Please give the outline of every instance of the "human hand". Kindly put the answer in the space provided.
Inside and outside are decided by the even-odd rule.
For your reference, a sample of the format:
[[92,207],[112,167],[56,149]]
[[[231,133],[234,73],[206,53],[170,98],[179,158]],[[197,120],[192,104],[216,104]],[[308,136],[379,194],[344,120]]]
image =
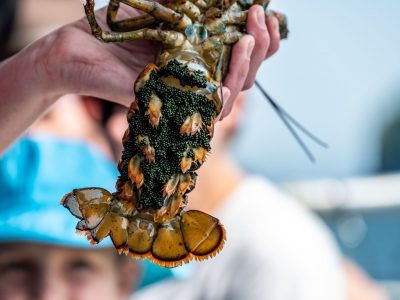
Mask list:
[[[133,85],[137,77],[143,70],[148,63],[153,62],[160,46],[156,43],[149,41],[140,41],[106,44],[93,37],[86,17],[78,21],[65,26],[47,36],[41,41],[43,49],[48,49],[38,61],[38,68],[42,68],[46,71],[38,73],[45,73],[49,81],[56,84],[55,88],[60,89],[62,94],[73,93],[110,100],[128,106],[134,100]],[[106,24],[106,9],[101,9],[96,12],[96,17],[99,24],[104,29],[109,28]],[[140,14],[122,6],[118,13],[121,18],[133,17]]]
[[[138,75],[148,63],[153,61],[159,48],[158,44],[148,41],[139,41],[116,44],[105,44],[94,38],[91,34],[87,20],[83,19],[63,27],[33,43],[9,59],[0,63],[0,91],[2,95],[0,102],[0,127],[3,131],[0,147],[0,153],[42,115],[57,99],[66,94],[73,93],[107,99],[127,106],[134,100],[133,89],[134,82]],[[264,13],[260,6],[252,6],[248,14],[247,29],[248,35],[244,36],[232,49],[232,57],[229,71],[224,81],[224,91],[225,106],[220,116],[224,117],[230,112],[235,98],[241,90],[250,88],[254,80],[257,69],[265,58],[270,56],[277,51],[279,44],[278,22],[274,17],[268,18],[264,27],[265,20]],[[134,17],[133,13],[125,7],[120,7],[119,18]],[[106,14],[104,9],[97,12],[98,21],[102,27],[106,28],[105,20]]]
[[220,115],[220,121],[231,112],[234,102],[241,91],[251,88],[255,81],[257,71],[264,60],[276,53],[279,48],[280,42],[279,24],[277,18],[273,16],[269,16],[266,21],[264,9],[259,5],[255,5],[250,8],[246,26],[248,35],[241,38],[237,44],[233,47],[229,71],[224,81],[224,88],[223,92],[225,101],[223,109]]
[[[159,48],[158,43],[147,41],[141,41],[107,44],[101,42],[93,37],[86,19],[82,19],[74,23],[63,27],[41,40],[42,55],[36,57],[39,74],[45,74],[43,82],[50,82],[52,91],[59,90],[58,95],[69,93],[74,93],[108,99],[127,106],[134,100],[133,89],[133,84],[136,78],[146,65],[154,60]],[[276,18],[272,16],[265,20],[265,12],[261,6],[257,5],[250,7],[247,24],[247,33],[233,48],[230,70],[224,81],[224,108],[220,115],[222,118],[228,115],[237,96],[240,91],[250,88],[254,82],[257,70],[263,61],[277,51],[279,46],[279,26]],[[106,12],[103,8],[96,13],[98,21],[101,27],[106,29]],[[133,17],[135,13],[129,8],[122,6],[119,13],[121,19]]]
[[[86,18],[79,21],[66,26],[51,34],[47,39],[46,43],[51,43],[50,52],[46,53],[47,71],[52,82],[58,82],[65,91],[108,99],[127,106],[133,101],[133,82],[146,65],[154,60],[159,47],[156,43],[148,41],[140,41],[110,44],[105,44],[92,37]],[[248,35],[244,36],[233,48],[231,64],[224,83],[225,106],[221,115],[223,117],[229,114],[234,100],[240,91],[251,87],[254,82],[256,73],[263,60],[275,53],[279,46],[279,26],[275,17],[271,17],[265,20],[265,12],[261,6],[257,5],[250,8],[247,24]],[[103,9],[97,12],[97,19],[101,27],[106,28],[105,11]],[[127,7],[120,7],[120,18],[133,17],[131,10],[128,14]]]

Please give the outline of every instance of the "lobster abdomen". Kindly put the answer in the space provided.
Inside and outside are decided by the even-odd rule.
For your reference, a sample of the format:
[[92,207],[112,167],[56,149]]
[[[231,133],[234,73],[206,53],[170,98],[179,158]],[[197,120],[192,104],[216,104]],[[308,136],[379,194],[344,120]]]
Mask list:
[[[123,140],[124,150],[119,168],[121,174],[117,187],[119,192],[122,192],[123,185],[132,183],[138,195],[137,205],[139,209],[159,209],[165,206],[171,196],[176,197],[180,196],[184,198],[194,185],[196,177],[196,171],[204,161],[207,153],[211,150],[210,141],[217,112],[216,104],[206,96],[196,92],[206,88],[210,84],[202,73],[198,71],[192,71],[187,67],[182,65],[176,60],[172,60],[166,66],[159,69],[154,65],[149,65],[139,78],[135,85],[137,100],[128,113],[129,127]],[[175,80],[180,81],[172,86],[169,83]]]
[[84,232],[92,243],[97,243],[107,236],[110,236],[117,250],[135,257],[147,258],[164,267],[175,267],[194,258],[200,260],[214,255],[222,249],[225,238],[225,231],[219,220],[199,211],[184,211],[187,201],[187,194],[194,188],[197,175],[195,171],[201,166],[210,150],[210,141],[216,116],[219,111],[213,99],[216,89],[201,71],[192,70],[175,60],[171,60],[167,65],[159,69],[154,65],[149,65],[139,77],[135,85],[137,101],[133,103],[128,113],[129,126],[123,139],[124,151],[119,165],[120,175],[117,184],[117,192],[113,194],[99,188],[93,188],[76,190],[65,196],[62,202],[75,216],[81,219],[77,226],[78,231]]

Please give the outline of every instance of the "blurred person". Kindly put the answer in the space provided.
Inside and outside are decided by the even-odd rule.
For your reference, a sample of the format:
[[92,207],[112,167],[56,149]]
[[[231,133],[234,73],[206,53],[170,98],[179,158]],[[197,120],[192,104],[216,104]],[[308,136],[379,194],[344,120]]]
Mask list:
[[245,174],[228,153],[228,145],[238,128],[242,117],[244,100],[242,95],[236,102],[231,114],[215,127],[215,135],[212,141],[212,153],[200,171],[195,190],[189,194],[189,207],[217,215],[226,227],[227,239],[222,253],[209,260],[190,264],[173,271],[179,279],[170,280],[147,289],[137,295],[137,299],[216,299],[221,300],[226,299],[321,300],[341,300],[346,299],[345,277],[340,254],[330,234],[319,219],[293,199],[284,194],[266,179]]
[[[52,151],[50,160],[55,160],[56,151],[60,151],[62,145],[71,152],[70,155],[61,150],[60,156],[75,157],[79,163],[87,159],[87,163],[81,166],[90,168],[90,163],[105,164],[103,167],[99,166],[95,168],[94,172],[102,168],[109,169],[104,177],[104,182],[110,187],[114,184],[117,174],[114,160],[120,157],[121,147],[121,138],[112,135],[118,125],[113,122],[115,115],[126,114],[126,108],[117,104],[90,97],[81,97],[70,95],[59,100],[56,104],[29,132],[29,136],[23,138],[13,150],[18,152],[26,145],[39,143],[41,149],[49,146]],[[7,9],[0,11],[10,16],[15,15],[15,21],[10,17],[9,22],[13,24],[14,31],[4,30],[5,36],[1,41],[10,40],[8,44],[2,42],[1,53],[5,55],[16,52],[36,39],[55,29],[84,15],[82,6],[77,3],[66,0],[55,1],[45,0],[31,1],[27,0],[11,1],[5,0],[0,6]],[[135,267],[141,270],[136,286],[140,287],[171,276],[170,270],[162,269],[149,262],[142,262]],[[89,172],[84,172],[83,177],[74,176],[71,183],[65,183],[71,188],[66,188],[64,193],[89,181],[82,179]],[[96,161],[87,158],[88,152],[85,147],[94,148],[101,150],[100,159]],[[40,246],[42,252],[48,252],[52,249],[59,250],[47,244]],[[63,246],[68,245],[68,239],[63,241],[61,229],[58,240]],[[8,166],[17,166],[18,162],[5,158]],[[62,182],[69,181],[65,178],[60,178],[61,182],[50,182],[61,188]],[[58,172],[52,163],[54,170],[48,165],[47,174]],[[54,205],[58,204],[63,194],[59,194],[55,199]],[[80,247],[89,247],[88,242],[85,240],[80,243]],[[4,29],[4,19],[0,19],[0,29]],[[37,168],[42,168],[43,161],[37,163]],[[31,136],[35,137],[32,143],[27,142]],[[72,225],[64,220],[66,216],[59,217],[71,227]],[[69,230],[72,236],[75,231],[72,226]],[[107,255],[114,253],[111,249],[107,249]],[[74,142],[78,140],[85,142],[81,145]],[[64,212],[58,207],[56,211],[60,214]],[[82,158],[76,157],[82,151]],[[101,172],[96,175],[101,176],[105,172]],[[6,177],[9,170],[4,170]],[[39,132],[40,140],[36,140]],[[12,239],[12,231],[8,236]],[[125,259],[117,259],[118,263]],[[78,254],[83,251],[74,251]],[[110,177],[110,172],[115,175]],[[99,3],[106,1],[95,1]],[[10,153],[5,157],[10,157]]]
[[[110,160],[112,152],[104,138],[98,120],[105,120],[112,140],[117,144],[121,144],[117,129],[125,128],[126,122],[124,108],[115,107],[102,112],[98,101],[87,99],[81,100],[75,96],[69,96],[58,102],[57,106],[31,130],[28,136],[14,146],[0,161],[1,194],[12,201],[3,204],[1,220],[0,243],[0,299],[47,299],[63,299],[67,295],[75,299],[125,299],[133,288],[138,275],[138,267],[130,258],[117,257],[113,249],[81,249],[88,246],[86,239],[75,243],[80,238],[73,233],[74,221],[69,218],[55,200],[60,198],[65,191],[60,190],[58,195],[52,194],[63,185],[67,190],[82,183],[88,177],[101,177],[109,186],[114,181],[101,168],[114,170]],[[322,265],[315,256],[326,247],[321,247],[321,232],[314,230],[315,236],[306,233],[311,225],[295,215],[301,212],[285,204],[268,205],[274,220],[252,218],[271,218],[264,205],[247,208],[244,199],[262,191],[266,197],[265,190],[256,187],[264,179],[248,178],[232,165],[228,176],[225,163],[231,159],[221,154],[218,159],[209,158],[210,168],[200,174],[198,192],[194,192],[189,203],[195,208],[219,211],[228,221],[228,240],[224,252],[215,258],[228,256],[216,263],[203,261],[197,269],[183,268],[176,272],[177,277],[182,277],[188,270],[193,272],[188,279],[180,281],[184,289],[173,280],[159,286],[153,286],[137,299],[163,299],[163,295],[173,295],[177,299],[197,299],[201,289],[202,299],[269,299],[267,288],[275,287],[274,299],[294,299],[290,295],[296,291],[296,300],[306,288],[319,288],[333,270],[327,264],[333,253],[325,250],[326,259]],[[349,300],[388,300],[384,291],[365,275],[353,264],[346,263],[347,292]],[[230,117],[216,131],[214,150],[218,155],[226,147],[235,130]],[[240,221],[240,214],[251,209],[251,227],[263,223],[264,229],[254,230]],[[275,201],[288,201],[275,191],[269,191],[269,197]],[[314,281],[315,286],[311,285],[312,276],[307,279],[307,274],[316,273],[315,268],[321,268],[319,276]],[[226,180],[218,185],[213,178],[222,176]],[[307,256],[304,251],[313,246],[318,248]],[[26,191],[30,191],[38,199],[30,201]],[[68,157],[65,163],[69,165],[67,169],[60,161],[60,157]],[[87,139],[92,146],[77,141]],[[155,277],[160,270],[150,269]],[[38,169],[38,175],[32,177],[31,172]],[[240,286],[241,293],[235,290],[234,285]],[[261,249],[256,249],[252,243],[256,242]],[[232,118],[239,114],[234,108]],[[285,234],[283,240],[275,233]],[[71,179],[70,174],[81,173]],[[298,226],[298,232],[289,232]],[[304,259],[304,265],[295,262]],[[203,270],[202,264],[211,264]],[[246,191],[246,185],[251,187],[251,191]],[[42,199],[48,197],[43,207]],[[294,224],[284,224],[290,219]],[[116,111],[109,116],[109,110]],[[312,264],[306,269],[307,262]],[[101,159],[92,159],[99,155]],[[78,165],[81,170],[74,170]],[[291,235],[297,234],[296,240]],[[230,248],[229,243],[236,243]],[[306,299],[313,299],[309,294]],[[20,232],[21,226],[25,232]],[[235,230],[239,230],[241,237]]]
[[[4,270],[0,276],[0,299],[22,299],[24,292],[27,299],[40,299],[42,294],[51,299],[62,299],[67,295],[74,299],[118,299],[127,297],[137,275],[137,266],[132,265],[132,262],[125,262],[123,258],[117,258],[111,249],[96,250],[80,249],[87,246],[87,242],[83,241],[78,247],[63,236],[66,232],[72,232],[70,228],[60,230],[50,238],[35,239],[31,235],[21,238],[6,226],[4,232],[8,231],[3,237],[4,241],[0,247],[0,256],[5,259],[0,261],[0,270]],[[102,152],[110,159],[113,152],[119,153],[120,139],[117,128],[122,125],[121,118],[107,113],[110,120],[107,124],[108,130],[102,132],[98,125],[86,119],[88,127],[79,125],[73,121],[65,122],[65,117],[71,117],[75,116],[65,105],[61,105],[56,109],[38,124],[34,131],[40,129],[49,130],[54,133],[60,134],[59,128],[68,128],[73,131],[63,130],[63,138],[69,138],[88,135],[93,138],[93,142],[102,148]],[[38,221],[49,222],[46,216],[55,224],[59,224],[63,217],[57,213],[52,213],[45,215],[35,215],[34,219],[27,222],[26,213],[22,222],[24,229]],[[47,0],[41,1],[21,1],[28,4],[29,9],[24,8],[25,13],[31,11],[38,12],[32,5],[36,5],[47,8],[40,11],[46,12],[50,9],[49,5],[56,3],[56,7],[65,12],[60,6],[65,5],[67,1],[56,2]],[[69,150],[64,157],[70,157],[74,152],[68,144],[60,143],[54,144]],[[7,215],[12,217],[10,222],[15,226],[15,220],[18,215],[18,208]],[[108,132],[114,140],[114,149],[107,147]],[[31,32],[26,33],[24,27],[17,26],[24,37],[32,37]],[[27,27],[33,27],[31,23],[23,12],[19,18],[26,21]],[[86,107],[93,107],[93,101],[88,98],[83,102]],[[99,118],[99,111],[95,109],[90,109],[91,114]],[[51,16],[53,20],[59,18],[52,14],[44,13],[41,18]],[[46,223],[38,235],[42,235],[45,228],[52,228]],[[11,282],[3,279],[8,279],[17,278],[24,280]],[[89,159],[85,161],[90,166],[96,162]],[[125,119],[125,114],[119,109],[117,113]],[[16,38],[12,44],[17,46],[20,39]],[[269,55],[273,53],[274,45],[269,51]],[[18,143],[15,148],[20,149],[22,145]],[[59,291],[55,293],[47,292],[49,290]],[[105,276],[93,276],[100,273]],[[5,0],[2,4],[8,2],[17,3]],[[11,274],[18,277],[7,277]],[[7,264],[9,260],[16,262]],[[13,252],[16,256],[9,257]],[[22,160],[26,165],[30,163]],[[22,144],[26,142],[24,137]],[[160,273],[157,269],[154,273]],[[69,15],[65,13],[62,17]],[[80,280],[71,281],[76,278]],[[104,264],[105,260],[109,264]],[[62,279],[59,274],[63,274]],[[19,288],[9,288],[14,286]],[[67,97],[71,99],[76,97]],[[158,295],[162,295],[163,291]]]
[[[133,84],[138,75],[148,63],[153,62],[160,45],[149,41],[137,41],[129,43],[105,44],[93,37],[86,19],[82,19],[64,26],[34,42],[10,58],[0,63],[0,127],[2,131],[0,142],[0,152],[2,152],[33,123],[58,99],[65,94],[74,93],[106,99],[128,106],[133,100]],[[264,10],[258,4],[250,8],[246,26],[248,34],[244,35],[232,49],[232,62],[224,82],[223,94],[226,101],[222,113],[222,117],[229,113],[234,99],[241,90],[250,88],[254,82],[256,71],[264,60],[272,55],[278,50],[280,37],[278,20],[272,16],[265,20]],[[138,14],[132,13],[129,7],[123,6],[119,12],[119,18],[124,19]],[[97,12],[100,26],[107,29],[105,8]],[[43,5],[30,9],[36,13],[43,11],[48,12],[48,6]],[[58,4],[65,1],[47,1],[47,3],[57,3],[55,10],[62,11]],[[35,1],[26,1],[31,4]]]
[[63,195],[70,190],[82,185],[100,185],[112,188],[118,171],[111,159],[111,151],[99,125],[86,111],[84,103],[76,96],[69,95],[65,97],[21,139],[8,150],[0,159],[0,299],[5,300],[44,299],[111,300],[127,299],[138,282],[139,268],[135,261],[126,257],[117,255],[111,241],[105,241],[104,247],[91,247],[86,238],[75,234],[75,220],[69,216],[59,202]]
[[134,286],[136,272],[128,268],[127,257],[117,257],[113,248],[101,250],[75,249],[65,241],[63,246],[43,244],[38,241],[30,241],[28,242],[0,244],[0,300],[33,300],[48,299],[67,300],[71,299],[80,300],[119,300],[128,299]]
[[[5,293],[13,293],[16,298],[21,299],[23,293],[30,294],[26,298],[40,299],[38,295],[51,295],[47,298],[54,299],[62,299],[63,295],[67,295],[68,289],[64,289],[63,286],[69,286],[71,291],[76,291],[71,297],[75,299],[92,299],[91,296],[97,299],[119,299],[120,296],[126,298],[127,292],[134,284],[131,279],[137,275],[132,268],[137,270],[137,266],[133,267],[132,262],[124,265],[124,258],[116,258],[111,249],[97,250],[80,249],[87,246],[86,240],[79,244],[79,248],[74,248],[74,243],[64,237],[59,237],[67,232],[72,232],[71,229],[60,230],[49,239],[49,238],[35,240],[32,236],[28,235],[26,240],[5,226],[5,232],[8,231],[3,237],[4,241],[1,245],[1,252],[0,257],[5,257],[1,262],[1,270],[5,270],[2,274],[0,280],[3,284],[0,287],[0,299],[7,299]],[[51,129],[52,132],[60,134],[59,128],[68,128],[73,130],[68,133],[66,129],[63,133],[63,138],[69,138],[88,135],[92,137],[95,143],[102,148],[102,153],[111,158],[113,152],[118,153],[119,151],[121,137],[118,134],[118,127],[124,123],[120,117],[125,120],[125,114],[119,109],[117,109],[117,114],[111,115],[107,109],[101,111],[104,115],[100,117],[99,111],[90,99],[87,97],[83,103],[87,108],[92,107],[88,111],[99,120],[106,117],[108,130],[102,132],[98,125],[100,124],[91,123],[89,119],[86,119],[86,124],[90,123],[89,127],[84,126],[80,127],[73,121],[63,122],[67,116],[71,117],[75,115],[64,105],[59,105],[58,114],[54,111],[38,124],[37,129],[41,128],[45,130]],[[19,44],[26,39],[37,38],[44,34],[31,30],[36,26],[35,20],[41,20],[39,28],[49,30],[61,25],[67,21],[71,21],[76,17],[70,17],[72,11],[81,13],[82,11],[79,5],[74,8],[70,1],[59,1],[41,0],[39,1],[21,1],[22,12],[18,13],[18,18],[22,23],[17,24],[17,37],[11,38],[11,49],[7,52],[13,52],[23,44]],[[36,215],[37,218],[28,222],[27,214],[23,214],[25,219],[22,223],[25,230],[29,223],[30,226],[39,220],[49,221],[45,216],[49,217],[54,224],[59,224],[63,218],[59,213],[51,213],[46,215]],[[7,16],[11,16],[15,5],[18,1],[8,0],[0,2],[1,8],[0,12]],[[29,284],[22,284],[22,289],[9,287],[19,286],[18,282],[3,281],[10,273],[14,274],[26,274],[22,276]],[[43,284],[47,282],[47,277],[57,279],[51,284],[47,284],[48,288],[61,291],[65,290],[67,293],[57,293],[53,294],[46,292],[46,288],[43,288]],[[8,29],[12,23],[6,18],[0,18],[0,29],[7,28],[1,32],[10,33]],[[268,51],[267,56],[273,54],[277,47],[276,41],[276,37],[272,32],[271,36],[272,40]],[[10,258],[11,252],[26,259],[19,260],[15,259],[16,263],[5,264]],[[70,157],[74,150],[66,144],[62,143],[54,143],[54,144],[69,150],[65,157]],[[18,209],[15,209],[7,215],[12,216],[11,223],[15,226],[18,213]],[[64,278],[81,278],[73,282],[68,280],[61,281],[57,274],[65,274]],[[107,146],[109,138],[108,133],[115,142],[113,149]],[[62,14],[49,14],[48,11],[62,11]],[[160,270],[152,270],[154,276],[159,276]],[[47,224],[38,232],[42,232],[46,227],[48,229],[53,227]],[[84,274],[91,275],[87,277],[79,277],[82,270]],[[83,160],[90,166],[94,161],[90,160]],[[105,275],[104,277],[94,276],[97,272]],[[19,142],[14,148],[18,149],[22,148]],[[49,76],[41,78],[39,73],[39,79],[48,80]],[[115,274],[115,265],[119,269],[119,273]],[[49,25],[47,18],[51,19],[51,22],[56,22]],[[105,260],[112,263],[106,264],[101,262]],[[87,144],[83,147],[77,147],[77,149],[87,148]],[[28,140],[23,138],[22,145]],[[85,272],[89,269],[96,272]],[[19,244],[15,241],[19,237]],[[27,257],[35,259],[30,261]],[[10,15],[5,11],[11,11]],[[30,162],[24,162],[27,166]],[[39,226],[33,226],[37,230]],[[25,254],[31,252],[31,256]],[[85,260],[89,258],[93,258],[89,261]],[[358,289],[361,290],[368,291],[368,289]],[[11,294],[7,294],[7,297],[11,297]],[[70,100],[76,97],[69,97]],[[17,270],[24,270],[21,273]],[[38,259],[41,255],[42,260]],[[114,53],[112,48],[110,52]],[[5,48],[2,46],[1,51]],[[80,108],[78,111],[83,112]],[[49,158],[49,162],[53,161]],[[53,221],[57,218],[57,222]],[[14,273],[16,269],[18,273]],[[74,239],[71,234],[71,239]],[[20,264],[21,261],[25,262]]]
[[13,27],[9,39],[9,43],[6,45],[10,53],[16,53],[23,48],[32,42],[41,38],[51,32],[66,24],[73,22],[80,18],[84,18],[85,14],[80,1],[62,0],[33,0],[4,0],[2,1],[16,3],[15,7],[16,7]]
[[164,299],[226,299],[321,300],[389,300],[388,294],[356,264],[347,258],[343,258],[326,226],[319,219],[293,199],[284,194],[264,178],[249,175],[244,173],[230,155],[228,149],[231,141],[235,136],[243,117],[244,93],[236,101],[230,115],[216,127],[212,145],[212,153],[200,170],[195,190],[189,194],[189,209],[196,209],[215,214],[225,224],[227,232],[227,240],[222,253],[210,260],[199,263],[193,263],[174,270],[175,279],[154,285],[135,295],[138,300]]
[[[128,126],[126,118],[127,108],[108,102],[90,98],[86,98],[84,102],[88,103],[87,106],[91,107],[92,114],[97,120],[104,124],[111,144],[115,152],[115,158],[120,157],[122,150],[122,145],[121,141],[126,127]],[[359,265],[347,258],[343,262],[344,268],[347,300],[388,300],[389,297],[385,290],[366,274]],[[190,268],[184,267],[180,270],[176,272],[172,270],[161,268],[146,260],[139,262],[142,276],[138,290],[148,285],[150,289],[159,281],[174,277],[181,278],[186,272]],[[228,144],[231,137],[226,137]],[[215,161],[210,168],[215,168]],[[232,132],[231,135],[234,136],[236,132]],[[237,112],[234,108],[233,113]],[[189,201],[190,206],[192,200]]]

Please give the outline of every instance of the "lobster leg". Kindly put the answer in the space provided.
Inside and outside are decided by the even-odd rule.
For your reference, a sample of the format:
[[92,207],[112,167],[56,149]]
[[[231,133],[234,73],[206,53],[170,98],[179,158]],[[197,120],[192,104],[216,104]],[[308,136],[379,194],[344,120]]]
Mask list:
[[120,7],[120,0],[111,0],[107,10],[107,23],[109,27],[110,25],[111,30],[119,32],[136,30],[148,27],[160,23],[154,17],[146,14],[146,15],[137,16],[137,17],[129,19],[117,21],[116,19],[119,7]]
[[[221,23],[229,25],[244,25],[248,17],[248,10],[242,11],[238,11],[232,7],[225,12],[221,18],[215,19],[210,19],[208,25],[211,30],[215,28],[217,24]],[[289,31],[288,28],[287,19],[285,15],[281,13],[271,10],[267,9],[270,2],[269,0],[265,1],[261,0],[254,3],[255,4],[259,4],[263,6],[265,10],[265,14],[266,18],[273,16],[277,18],[279,23],[279,27],[281,39],[287,39]],[[233,43],[237,41],[231,42]]]
[[[248,11],[233,11],[231,10],[226,12],[220,20],[221,21],[227,24],[232,25],[241,25],[245,24],[246,21],[248,16]],[[265,10],[265,15],[267,19],[269,16],[273,16],[278,19],[281,38],[282,39],[286,39],[289,33],[288,28],[286,16],[278,12],[270,10]]]
[[189,17],[193,22],[195,22],[202,12],[201,12],[200,8],[193,3],[189,1],[185,1],[187,2],[178,3],[174,2],[168,3],[167,7],[175,11],[179,11],[183,13]]
[[238,25],[245,24],[247,19],[248,13],[248,11],[230,11],[232,10],[225,12],[222,18],[225,23],[229,25]]
[[267,16],[270,15],[271,15],[275,16],[278,20],[279,24],[279,28],[280,34],[281,39],[285,39],[287,38],[289,33],[287,17],[283,14],[275,11],[270,10],[268,11],[267,12]]
[[182,45],[185,40],[184,35],[178,32],[174,31],[170,31],[158,29],[150,29],[146,28],[128,32],[113,32],[103,31],[97,22],[94,12],[94,0],[88,0],[84,6],[85,10],[93,35],[104,42],[120,42],[136,40],[149,40],[160,41],[166,48],[172,47],[176,47]]
[[185,28],[191,25],[192,23],[191,19],[187,16],[185,14],[181,14],[174,11],[173,10],[162,5],[157,2],[153,2],[144,0],[118,0],[121,2],[132,7],[147,13],[156,18],[165,22],[175,25],[179,28]]
[[107,22],[110,28],[114,31],[118,32],[122,32],[131,31],[148,27],[158,23],[160,22],[150,15],[143,15],[128,19],[117,21],[116,18],[117,13],[120,6],[120,0],[111,0],[108,7],[107,12]]
[[188,0],[191,2],[199,8],[200,10],[205,11],[207,8],[207,2],[203,0]]
[[226,32],[220,36],[221,40],[225,43],[224,44],[230,45],[236,43],[243,35],[244,34],[240,32],[235,30],[236,31],[230,32]]

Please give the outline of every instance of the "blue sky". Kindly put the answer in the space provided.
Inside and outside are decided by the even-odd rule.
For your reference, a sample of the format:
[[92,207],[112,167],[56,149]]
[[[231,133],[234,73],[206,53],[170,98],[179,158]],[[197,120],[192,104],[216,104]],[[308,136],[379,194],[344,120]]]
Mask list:
[[318,160],[316,165],[310,163],[269,106],[254,87],[250,93],[246,122],[239,139],[233,146],[234,153],[248,170],[264,174],[275,180],[287,180],[322,177],[345,177],[372,174],[378,165],[380,131],[384,123],[396,110],[400,112],[400,0],[383,0],[378,2],[370,0],[337,0],[333,1],[321,0],[275,0],[271,6],[286,13],[289,19],[291,33],[288,40],[282,43],[280,52],[273,58],[264,64],[258,75],[258,79],[280,104],[306,126],[329,143],[331,147],[327,151],[310,144]]

